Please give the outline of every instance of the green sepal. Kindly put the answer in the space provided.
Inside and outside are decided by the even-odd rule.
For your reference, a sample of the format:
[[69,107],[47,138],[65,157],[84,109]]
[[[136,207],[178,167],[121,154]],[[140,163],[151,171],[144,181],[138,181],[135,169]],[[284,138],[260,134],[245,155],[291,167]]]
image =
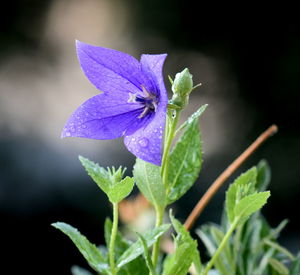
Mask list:
[[108,274],[109,266],[106,261],[105,257],[102,255],[100,251],[94,244],[90,243],[88,239],[83,235],[75,228],[70,225],[67,224],[62,222],[57,222],[50,225],[60,230],[70,238],[76,246],[80,252],[87,261],[90,266],[97,272]]
[[161,170],[159,166],[154,165],[150,163],[137,158],[134,167],[133,171],[134,179],[138,187],[141,192],[147,199],[150,202],[156,207],[161,208],[165,207],[166,203],[165,189],[164,186],[161,175]]
[[203,113],[207,106],[208,105],[204,105],[187,120],[180,129],[184,128],[185,130],[183,134],[179,140],[176,144],[170,155],[169,163],[168,178],[168,182],[167,187],[169,191],[167,197],[169,204],[177,200],[187,192],[197,179],[201,169],[202,163],[202,144],[199,126],[198,123],[200,115]]

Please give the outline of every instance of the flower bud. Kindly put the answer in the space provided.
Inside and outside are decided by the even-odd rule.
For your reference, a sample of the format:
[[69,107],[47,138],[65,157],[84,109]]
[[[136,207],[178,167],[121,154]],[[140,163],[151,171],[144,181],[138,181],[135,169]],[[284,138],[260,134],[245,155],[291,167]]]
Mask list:
[[193,83],[192,76],[187,68],[186,68],[181,72],[176,74],[174,82],[172,86],[172,90],[174,94],[179,94],[180,96],[184,96],[189,95],[193,88]]
[[171,101],[173,105],[174,104],[182,108],[186,106],[188,102],[189,95],[193,89],[193,84],[192,75],[190,74],[188,69],[186,68],[181,72],[176,74],[175,79],[172,85],[172,90],[174,94]]

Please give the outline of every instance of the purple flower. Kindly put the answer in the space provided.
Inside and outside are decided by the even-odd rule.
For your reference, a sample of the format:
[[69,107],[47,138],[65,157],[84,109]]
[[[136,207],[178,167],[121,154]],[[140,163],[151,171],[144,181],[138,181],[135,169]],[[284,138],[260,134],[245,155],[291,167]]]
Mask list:
[[129,151],[133,153],[137,157],[156,165],[161,165],[162,151],[162,138],[165,125],[166,111],[168,99],[162,76],[162,69],[166,54],[156,55],[151,55],[145,54],[141,56],[140,62],[130,55],[110,49],[90,45],[77,41],[77,53],[83,71],[92,84],[103,93],[97,95],[89,99],[85,102],[71,115],[64,128],[62,133],[62,137],[79,137],[95,139],[114,139],[124,136],[124,142]]

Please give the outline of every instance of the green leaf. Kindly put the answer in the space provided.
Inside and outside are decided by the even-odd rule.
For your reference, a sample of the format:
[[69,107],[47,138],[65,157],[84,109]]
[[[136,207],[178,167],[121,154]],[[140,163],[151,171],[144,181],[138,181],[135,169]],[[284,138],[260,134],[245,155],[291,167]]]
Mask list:
[[204,105],[188,119],[186,123],[184,123],[185,131],[179,140],[176,144],[173,150],[170,155],[169,165],[168,182],[168,187],[169,191],[168,198],[168,202],[169,204],[177,200],[187,192],[197,179],[201,169],[202,163],[202,145],[200,132],[198,123],[200,115],[203,113],[207,106],[208,105]]
[[87,238],[80,233],[77,229],[65,223],[61,222],[57,222],[52,224],[52,226],[60,230],[64,233],[70,238],[93,269],[98,272],[102,272],[106,274],[109,267],[100,251],[95,245],[89,242]]
[[293,262],[291,267],[290,274],[288,275],[299,275],[300,273],[300,254],[299,252],[296,258]]
[[88,173],[89,176],[93,179],[103,192],[107,193],[109,190],[110,181],[108,173],[105,169],[101,167],[96,163],[93,162],[88,159],[81,156],[79,156],[79,159],[82,164]]
[[165,189],[162,181],[160,167],[144,161],[137,158],[136,161],[133,172],[134,178],[139,189],[146,198],[150,202],[157,207],[164,207],[166,204]]
[[289,272],[286,266],[281,263],[281,262],[274,258],[270,258],[269,260],[269,264],[271,265],[273,269],[281,275],[289,275]]
[[190,242],[186,241],[179,244],[180,245],[177,244],[176,250],[174,254],[170,256],[165,265],[164,266],[164,270],[163,275],[186,275],[192,263],[193,259],[193,246]]
[[[135,259],[142,254],[144,250],[142,244],[139,239],[138,241],[132,244],[122,255],[118,260],[117,263],[117,267],[119,268],[130,262]],[[152,246],[160,236],[164,234],[170,227],[170,224],[164,224],[160,226],[146,232],[143,236],[146,241],[148,247]]]
[[[231,243],[227,242],[224,247],[223,250],[220,255],[218,260],[216,261],[220,262],[221,261],[226,267],[226,269],[229,274],[233,273],[232,270],[234,270],[234,258],[232,254],[232,250],[230,248],[230,244]],[[214,225],[210,226],[210,232],[213,239],[214,239],[217,246],[218,248],[221,243],[223,239],[225,236],[224,232],[223,232],[216,226],[212,226]]]
[[186,127],[196,119],[199,118],[206,109],[208,106],[208,104],[206,104],[202,106],[194,113],[179,127],[176,132],[177,133]]
[[286,218],[285,220],[281,221],[279,225],[275,228],[271,230],[270,228],[270,232],[271,231],[269,235],[270,236],[266,236],[270,239],[276,239],[280,236],[279,235],[283,229],[284,229],[288,222],[288,221]]
[[268,191],[264,191],[266,192],[255,193],[251,195],[249,195],[241,199],[235,207],[234,211],[235,213],[235,217],[243,218],[247,218],[248,217],[255,212],[262,208],[265,203],[266,205],[267,200],[270,196],[270,192]]
[[[121,267],[118,271],[118,275],[143,275],[148,273],[148,269],[144,260],[142,256],[139,256],[134,260]],[[132,242],[124,238],[119,231],[118,231],[115,242],[115,256],[117,260],[130,246],[131,246]],[[112,226],[112,222],[108,217],[105,222],[104,231],[105,241],[107,245],[108,246],[109,246],[111,233]]]
[[[196,233],[204,244],[210,256],[212,257],[215,253],[220,243],[219,240],[217,243],[216,241],[211,234],[211,227],[214,225],[205,225],[200,227],[202,228],[198,230],[197,228]],[[219,272],[220,274],[224,275],[229,273],[228,268],[223,260],[222,254],[220,255],[222,256],[217,258],[215,262],[215,266]]]
[[264,240],[264,243],[273,248],[287,257],[291,260],[295,260],[295,259],[294,255],[285,248],[279,244],[273,241],[269,240],[265,239],[267,240]]
[[[256,182],[257,175],[257,171],[255,167],[254,167],[239,176],[229,187],[228,191],[226,193],[226,201],[225,201],[228,220],[232,223],[233,221],[235,216],[234,211],[236,205],[241,198],[241,196],[245,188],[248,194],[249,191],[253,192],[254,186]],[[248,190],[251,189],[253,190]]]
[[133,188],[134,184],[134,180],[128,176],[122,180],[122,176],[124,171],[121,167],[115,171],[115,168],[109,169],[108,167],[108,171],[101,167],[97,164],[79,155],[79,159],[85,168],[88,173],[97,184],[103,192],[105,192],[109,199],[111,203],[117,203],[129,195]]
[[109,198],[109,200],[113,203],[118,203],[130,194],[134,186],[134,179],[129,177],[125,177],[124,179],[111,186],[107,194]]
[[177,234],[175,241],[175,245],[176,249],[174,254],[169,256],[166,260],[164,266],[164,275],[174,275],[172,274],[181,275],[186,275],[192,263],[194,263],[196,271],[200,274],[202,267],[199,252],[197,248],[197,241],[192,238],[189,233],[185,228],[178,220],[174,218],[170,210],[170,218],[173,226]]
[[75,265],[76,266],[72,266],[71,269],[71,271],[72,275],[94,275],[87,270]]
[[143,246],[144,250],[144,257],[149,270],[151,274],[151,275],[155,275],[157,274],[154,267],[153,266],[151,258],[148,247],[147,248],[147,243],[145,239],[141,234],[137,233],[139,237],[139,239]]
[[258,191],[265,191],[269,184],[271,180],[271,171],[269,165],[266,160],[262,160],[258,163],[257,168],[257,182],[256,187]]

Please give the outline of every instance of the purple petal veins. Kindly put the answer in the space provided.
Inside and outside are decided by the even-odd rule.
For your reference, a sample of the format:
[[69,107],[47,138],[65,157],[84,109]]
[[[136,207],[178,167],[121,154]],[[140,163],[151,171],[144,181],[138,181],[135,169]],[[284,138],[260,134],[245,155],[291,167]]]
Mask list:
[[77,42],[77,50],[78,56],[82,69],[87,77],[102,93],[91,98],[85,102],[71,115],[64,128],[62,133],[62,137],[79,137],[97,139],[112,139],[124,136],[124,142],[129,151],[140,158],[156,165],[160,165],[162,156],[162,138],[165,125],[167,98],[167,93],[164,86],[162,73],[162,69],[166,54],[158,55],[142,55],[140,62],[130,55],[113,50],[89,45],[81,42]]

